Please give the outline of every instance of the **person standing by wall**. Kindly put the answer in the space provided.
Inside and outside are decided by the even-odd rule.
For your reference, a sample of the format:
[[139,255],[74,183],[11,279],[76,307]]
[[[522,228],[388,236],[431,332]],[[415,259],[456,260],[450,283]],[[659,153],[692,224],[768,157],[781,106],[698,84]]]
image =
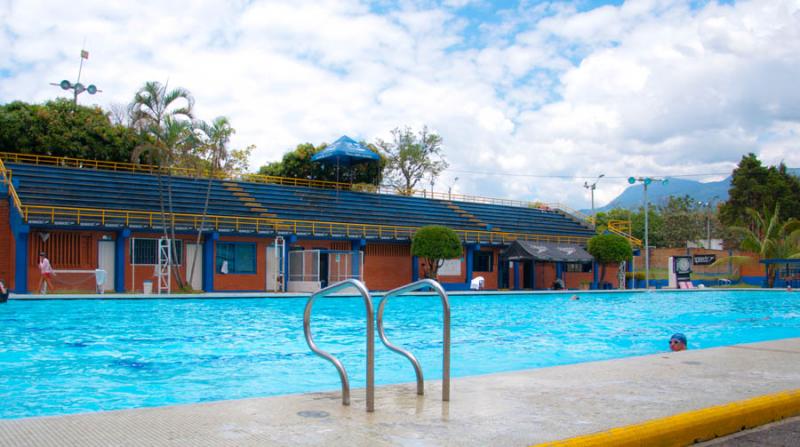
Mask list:
[[[45,252],[40,252],[39,257],[39,261],[38,265],[40,272],[40,276],[39,289],[42,294],[46,294],[48,290],[55,291],[52,282],[52,276],[54,276],[54,271],[48,258]],[[46,284],[48,288],[42,288]]]

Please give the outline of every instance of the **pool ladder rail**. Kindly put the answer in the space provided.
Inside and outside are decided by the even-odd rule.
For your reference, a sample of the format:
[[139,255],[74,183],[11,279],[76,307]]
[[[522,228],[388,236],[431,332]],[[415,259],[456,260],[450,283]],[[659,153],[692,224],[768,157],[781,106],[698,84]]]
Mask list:
[[[360,280],[348,279],[334,284],[315,293],[310,297],[304,312],[304,332],[307,343],[313,352],[331,362],[336,368],[339,374],[342,385],[342,405],[350,405],[350,399],[349,380],[345,369],[341,362],[329,353],[318,348],[313,339],[310,324],[311,310],[316,299],[349,288],[355,288],[364,299],[367,315],[366,329],[367,337],[367,381],[366,403],[368,412],[374,412],[374,310],[371,297],[367,288]],[[424,289],[431,288],[440,296],[443,308],[443,360],[442,401],[450,401],[450,310],[449,301],[446,293],[440,284],[434,280],[424,279],[389,291],[383,297],[378,307],[377,322],[379,335],[384,345],[391,350],[407,358],[414,368],[417,380],[417,395],[424,395],[424,382],[422,369],[420,363],[412,353],[391,343],[386,336],[383,323],[383,314],[389,298]]]

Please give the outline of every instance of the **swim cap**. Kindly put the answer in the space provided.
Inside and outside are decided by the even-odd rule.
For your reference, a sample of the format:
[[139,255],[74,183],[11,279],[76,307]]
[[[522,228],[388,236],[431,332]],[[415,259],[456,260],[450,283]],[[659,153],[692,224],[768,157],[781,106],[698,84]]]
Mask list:
[[676,339],[684,344],[687,344],[687,339],[685,335],[681,333],[676,333],[671,336],[670,340]]

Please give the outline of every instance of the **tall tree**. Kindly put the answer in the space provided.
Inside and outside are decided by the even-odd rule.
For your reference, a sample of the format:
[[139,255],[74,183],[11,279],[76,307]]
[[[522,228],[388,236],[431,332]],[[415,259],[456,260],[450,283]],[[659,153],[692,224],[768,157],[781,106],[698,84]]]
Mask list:
[[41,104],[31,104],[19,101],[0,105],[0,148],[5,151],[27,154],[45,155],[111,161],[128,161],[134,148],[144,142],[140,134],[125,126],[112,123],[108,113],[97,107],[75,105],[72,100],[58,99]]
[[[359,164],[351,167],[340,169],[338,177],[335,165],[310,161],[313,156],[327,147],[326,143],[316,146],[310,143],[304,143],[296,146],[294,150],[287,152],[280,161],[270,163],[261,167],[258,173],[261,175],[329,181],[337,181],[347,183],[361,183],[375,185],[379,185],[382,180],[382,173],[386,164],[386,159],[382,155],[380,161]],[[372,145],[364,144],[369,148],[380,155],[379,151]]]
[[[205,225],[213,182],[218,173],[222,170],[222,166],[228,162],[229,155],[227,146],[231,137],[235,131],[231,126],[227,117],[219,117],[209,124],[203,121],[194,122],[194,126],[200,139],[205,153],[209,159],[208,162],[209,167],[207,172],[208,178],[201,220],[197,236],[196,243],[199,247],[202,235],[205,229]],[[199,250],[195,250],[194,256],[188,267],[188,275],[187,283],[191,285],[194,276]]]
[[667,247],[677,248],[686,246],[687,241],[696,241],[701,239],[704,233],[705,223],[705,216],[701,212],[696,201],[687,195],[682,197],[670,196],[665,205],[661,206],[659,210],[663,223],[660,230],[664,245]]
[[[159,198],[164,236],[175,242],[175,231],[171,223],[171,219],[167,219],[164,207],[164,193],[162,183],[162,171],[165,167],[170,174],[175,164],[185,162],[186,154],[192,151],[188,148],[194,140],[191,136],[191,122],[194,99],[188,90],[181,88],[168,89],[167,84],[151,81],[144,84],[136,93],[130,107],[131,124],[148,138],[149,142],[136,149],[132,155],[132,161],[138,162],[143,152],[148,152],[161,168],[158,172],[159,190]],[[167,175],[168,214],[173,215],[171,187],[171,176]],[[180,288],[184,287],[183,279],[177,269],[173,269]]]
[[740,226],[752,221],[747,210],[752,209],[764,214],[771,213],[779,204],[780,219],[800,218],[800,203],[797,199],[800,195],[800,179],[787,172],[785,165],[765,167],[755,155],[751,153],[743,157],[733,174],[729,191],[729,199],[721,206],[720,213],[721,220],[724,224]]
[[411,194],[418,183],[426,178],[432,182],[450,165],[443,158],[441,145],[443,139],[435,133],[430,132],[426,125],[422,130],[415,134],[409,127],[395,128],[392,132],[393,141],[387,142],[379,139],[376,144],[388,157],[387,177],[392,186],[399,192],[403,194]]

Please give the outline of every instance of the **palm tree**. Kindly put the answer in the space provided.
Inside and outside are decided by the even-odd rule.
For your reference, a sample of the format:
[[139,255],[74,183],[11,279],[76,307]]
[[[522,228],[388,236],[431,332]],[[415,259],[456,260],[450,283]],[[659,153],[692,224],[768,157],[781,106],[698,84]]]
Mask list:
[[[749,221],[749,227],[739,226],[731,227],[730,230],[741,238],[740,248],[758,254],[760,259],[789,259],[800,258],[800,221],[794,218],[781,222],[779,205],[777,203],[772,213],[766,212],[762,215],[749,207],[746,211]],[[773,287],[778,264],[766,264],[767,286]],[[753,262],[752,258],[745,256],[734,256],[724,259],[724,261],[731,260],[740,264]],[[719,264],[723,259],[719,259],[715,264]]]
[[[201,221],[197,236],[196,244],[199,245],[201,237],[203,232],[208,209],[213,181],[217,174],[223,167],[227,163],[229,155],[227,145],[232,135],[235,131],[231,126],[227,117],[217,117],[211,124],[201,121],[195,122],[194,127],[198,132],[206,153],[209,158],[208,181]],[[187,282],[191,284],[195,269],[198,251],[196,249],[193,258],[189,268],[189,272]]]
[[[194,100],[189,91],[183,88],[167,89],[167,85],[162,85],[158,82],[151,81],[146,83],[137,91],[133,100],[129,107],[132,125],[146,135],[150,141],[146,144],[136,148],[132,154],[132,162],[138,162],[142,154],[147,153],[160,165],[158,172],[159,202],[164,236],[174,242],[175,232],[170,220],[166,217],[162,179],[162,171],[165,166],[169,174],[173,165],[190,143],[190,121],[193,117],[192,112]],[[171,174],[167,175],[167,186],[168,212],[173,216]],[[176,276],[179,287],[183,287],[182,279],[176,268]]]

